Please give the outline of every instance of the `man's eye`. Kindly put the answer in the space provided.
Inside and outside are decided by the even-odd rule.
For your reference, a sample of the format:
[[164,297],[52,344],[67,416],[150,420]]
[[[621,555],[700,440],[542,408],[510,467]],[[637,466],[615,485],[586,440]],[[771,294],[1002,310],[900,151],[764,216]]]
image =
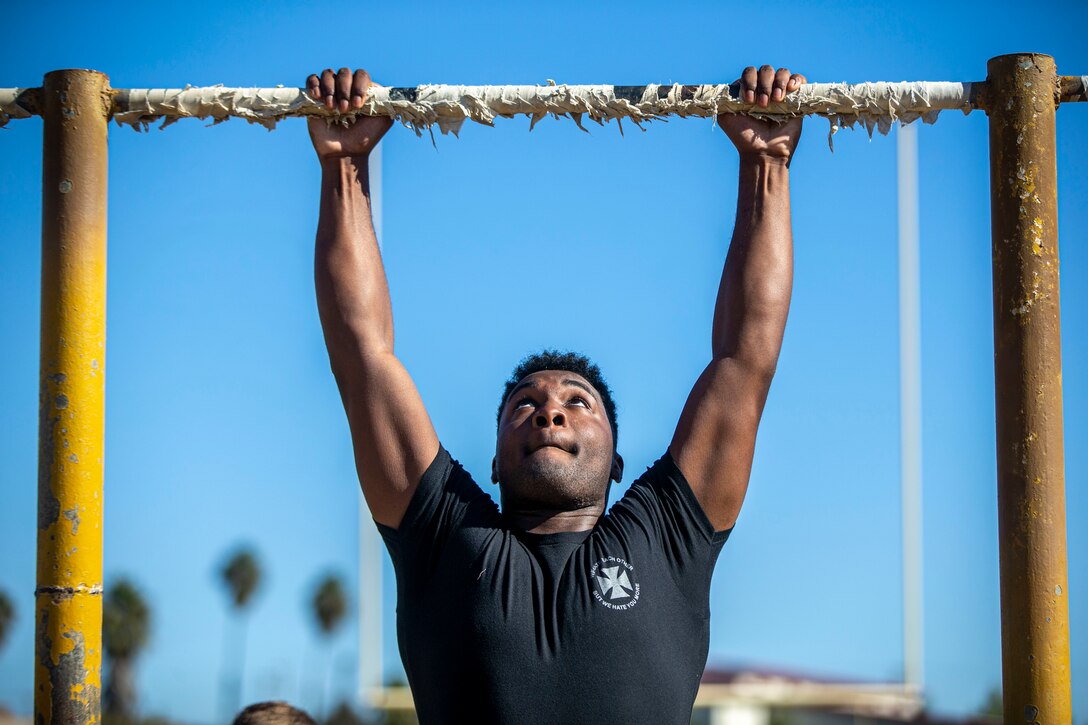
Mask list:
[[526,397],[518,401],[514,405],[514,410],[519,409],[526,406],[532,406],[536,404],[530,399]]
[[575,405],[579,405],[583,407],[590,408],[589,403],[585,399],[580,396],[575,396],[570,399],[569,404]]

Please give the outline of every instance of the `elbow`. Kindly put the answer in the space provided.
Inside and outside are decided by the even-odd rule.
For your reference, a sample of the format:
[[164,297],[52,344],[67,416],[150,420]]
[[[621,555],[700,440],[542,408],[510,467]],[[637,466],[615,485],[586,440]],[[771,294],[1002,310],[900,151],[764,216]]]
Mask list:
[[715,361],[728,361],[750,378],[765,381],[768,386],[775,375],[783,338],[783,325],[768,325],[755,328],[749,327],[743,334],[715,346],[713,357]]
[[750,380],[752,380],[755,388],[760,391],[760,399],[765,400],[770,388],[776,372],[777,364],[777,356],[771,359],[762,359],[751,361],[743,361],[745,371]]
[[764,392],[768,390],[776,373],[781,345],[781,335],[775,342],[766,344],[756,351],[751,351],[746,357],[742,358],[742,363],[750,376],[761,384]]
[[776,370],[776,357],[761,358],[732,355],[721,358],[717,358],[711,363],[710,370],[714,371],[712,379],[720,381],[725,387],[719,391],[733,391],[728,394],[733,396],[737,390],[745,390],[750,392],[749,398],[754,406],[753,411],[757,421],[770,389]]
[[764,378],[769,382],[775,374],[783,340],[789,303],[788,298],[758,305],[750,305],[723,330],[723,334],[713,336],[713,359],[733,359],[752,375]]

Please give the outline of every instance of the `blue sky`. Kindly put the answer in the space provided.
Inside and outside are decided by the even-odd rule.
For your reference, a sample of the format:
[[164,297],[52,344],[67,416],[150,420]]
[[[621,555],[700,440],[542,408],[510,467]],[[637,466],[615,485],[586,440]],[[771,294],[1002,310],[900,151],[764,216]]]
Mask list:
[[[200,723],[213,721],[227,604],[214,576],[228,549],[247,541],[260,551],[268,576],[250,620],[246,700],[280,697],[315,706],[300,690],[328,660],[304,604],[317,577],[332,569],[355,581],[358,495],[347,428],[327,363],[312,292],[312,245],[317,216],[318,170],[302,121],[287,121],[272,133],[236,120],[211,128],[193,120],[146,134],[111,128],[105,578],[133,577],[153,604],[156,628],[139,670],[143,710]],[[384,243],[401,356],[417,382],[445,445],[486,485],[500,384],[521,355],[548,345],[582,350],[598,361],[616,392],[629,481],[663,452],[688,389],[709,355],[710,311],[732,223],[737,163],[732,147],[709,120],[580,132],[572,123],[514,120],[431,142],[399,127],[384,140]],[[1081,3],[1036,3],[1030,14],[1015,3],[542,4],[504,5],[239,2],[164,4],[8,3],[1,8],[0,86],[38,86],[47,70],[85,66],[108,73],[114,88],[297,84],[324,66],[365,66],[383,84],[721,82],[749,64],[786,65],[819,81],[983,79],[988,57],[1015,51],[1049,52],[1063,74],[1088,73],[1083,37],[1088,11]],[[779,371],[764,415],[748,501],[714,575],[711,661],[752,663],[876,681],[901,676],[901,630],[895,140],[842,131],[829,152],[826,121],[809,120],[792,171],[796,268],[795,296]],[[970,712],[1000,679],[987,126],[979,113],[947,115],[920,130],[925,539],[925,661],[931,705],[944,713]],[[0,702],[22,713],[31,709],[37,404],[41,123],[34,118],[0,130],[0,392],[0,586],[16,599],[19,620],[0,658]],[[1074,704],[1079,723],[1088,716],[1088,451],[1078,442],[1088,440],[1088,171],[1079,163],[1088,140],[1088,107],[1069,106],[1058,113],[1068,536]],[[334,691],[348,690],[358,656],[354,622],[334,641]],[[390,619],[384,652],[395,673],[396,651]]]

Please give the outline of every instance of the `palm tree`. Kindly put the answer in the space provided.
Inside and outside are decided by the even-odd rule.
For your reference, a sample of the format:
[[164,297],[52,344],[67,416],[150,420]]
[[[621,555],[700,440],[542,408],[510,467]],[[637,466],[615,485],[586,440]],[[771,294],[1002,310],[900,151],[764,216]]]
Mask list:
[[318,628],[329,646],[329,663],[325,681],[319,690],[321,707],[317,711],[323,716],[325,697],[333,661],[332,638],[343,622],[348,610],[348,599],[342,579],[338,575],[329,574],[319,581],[313,595],[312,602],[313,611]]
[[134,667],[136,658],[149,640],[151,628],[150,609],[138,589],[128,579],[120,579],[111,586],[103,601],[103,648],[110,666],[104,694],[104,709],[111,715],[122,720],[131,720],[135,718],[137,702]]
[[12,623],[15,617],[15,609],[13,603],[5,591],[0,590],[0,648],[1,650],[10,631]]
[[221,690],[223,712],[229,719],[241,704],[242,687],[246,656],[246,621],[243,616],[260,585],[262,576],[259,561],[254,550],[247,546],[241,546],[233,553],[222,568],[220,574],[229,597],[235,621],[236,643],[234,649],[236,653],[236,662],[233,684],[229,679],[227,663],[231,647],[225,629]]
[[238,610],[244,609],[258,588],[260,583],[261,575],[260,566],[255,553],[250,547],[241,547],[231,556],[222,570],[222,577],[232,601],[233,606]]
[[321,633],[327,637],[331,637],[339,627],[347,613],[347,595],[341,578],[334,574],[330,574],[321,580],[315,590],[313,601],[314,614]]

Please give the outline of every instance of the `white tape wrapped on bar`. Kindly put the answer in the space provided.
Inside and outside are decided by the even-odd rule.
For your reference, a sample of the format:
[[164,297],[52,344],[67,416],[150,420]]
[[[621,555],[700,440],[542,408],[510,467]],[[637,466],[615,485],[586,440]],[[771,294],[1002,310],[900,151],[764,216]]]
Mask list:
[[4,126],[12,119],[31,118],[34,114],[22,106],[19,102],[20,95],[28,91],[32,91],[35,89],[19,88],[0,88],[0,127]]
[[[859,83],[855,84],[809,83],[782,101],[760,110],[731,98],[728,85],[668,86],[649,85],[642,88],[641,98],[616,94],[614,85],[483,86],[427,85],[416,88],[412,94],[392,94],[388,88],[373,88],[361,113],[392,117],[420,133],[436,124],[443,133],[457,133],[466,119],[491,125],[496,117],[529,116],[534,124],[546,115],[571,117],[581,128],[584,115],[599,123],[629,119],[637,124],[671,115],[709,117],[725,112],[745,113],[762,117],[816,115],[831,119],[832,130],[861,123],[871,134],[874,129],[886,134],[895,121],[910,122],[920,117],[931,123],[942,109],[971,110],[971,84],[943,82]],[[183,89],[115,90],[113,117],[118,123],[140,128],[162,118],[165,126],[180,118],[195,117],[220,122],[234,116],[272,128],[281,119],[291,116],[320,115],[338,118],[297,88],[256,89],[215,86]],[[16,89],[0,90],[0,122],[25,112],[14,103]]]

